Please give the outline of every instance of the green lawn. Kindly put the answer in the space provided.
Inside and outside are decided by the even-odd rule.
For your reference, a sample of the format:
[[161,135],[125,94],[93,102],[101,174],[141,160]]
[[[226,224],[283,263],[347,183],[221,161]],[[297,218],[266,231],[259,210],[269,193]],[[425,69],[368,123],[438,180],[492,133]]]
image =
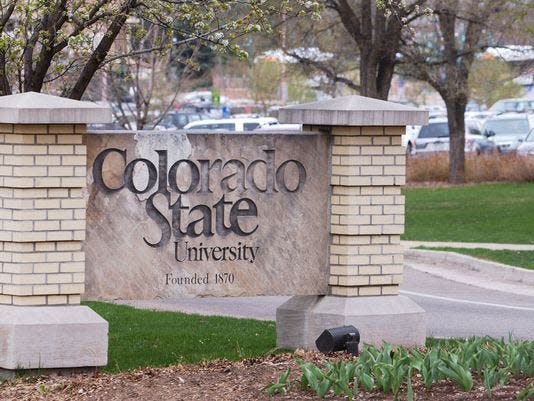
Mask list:
[[98,302],[85,302],[88,306],[109,322],[109,356],[108,365],[104,370],[112,372],[131,370],[139,367],[156,366],[165,366],[178,363],[194,363],[199,361],[220,359],[237,360],[243,358],[260,356],[274,350],[276,345],[275,323],[223,317],[210,317],[177,313],[135,309],[131,307]]
[[454,252],[471,256],[512,266],[520,267],[534,270],[534,251],[495,250],[483,249],[477,248],[473,249],[444,247],[419,247],[416,249],[434,250],[441,251]]
[[444,188],[408,188],[404,191],[406,198],[406,224],[403,240],[435,241],[534,244],[534,183],[530,184],[490,184]]

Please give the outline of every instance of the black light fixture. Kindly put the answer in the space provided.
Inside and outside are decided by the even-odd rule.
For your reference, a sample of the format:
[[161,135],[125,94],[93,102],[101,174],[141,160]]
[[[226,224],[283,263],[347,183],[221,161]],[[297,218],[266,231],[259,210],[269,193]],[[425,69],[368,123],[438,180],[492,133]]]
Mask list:
[[320,352],[327,353],[340,351],[344,351],[350,353],[354,356],[358,356],[358,345],[360,341],[360,335],[358,330],[352,325],[348,325],[324,330],[322,334],[316,339],[315,343],[317,348]]

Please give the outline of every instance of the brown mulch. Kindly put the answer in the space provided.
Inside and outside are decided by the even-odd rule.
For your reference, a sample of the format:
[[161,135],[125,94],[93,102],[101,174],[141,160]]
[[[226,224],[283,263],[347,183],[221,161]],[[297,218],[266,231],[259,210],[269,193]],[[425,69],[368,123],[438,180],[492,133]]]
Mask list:
[[[130,400],[146,401],[211,400],[225,401],[246,400],[318,400],[317,396],[309,390],[305,391],[301,390],[299,381],[300,371],[295,361],[295,355],[286,354],[235,362],[221,361],[195,365],[179,365],[166,368],[148,368],[127,373],[113,374],[98,373],[69,376],[54,376],[35,378],[21,378],[11,381],[0,383],[0,401],[52,400],[56,401],[77,400],[123,401]],[[462,393],[451,382],[443,382],[428,390],[415,378],[414,388],[417,400],[448,401],[499,400],[515,400],[517,393],[533,380],[528,378],[512,379],[509,384],[494,389],[492,399],[487,396],[482,385],[478,382],[470,393]],[[278,394],[270,397],[261,390],[265,385],[276,382],[280,376],[287,368],[291,368],[291,379],[293,383],[288,394]],[[370,393],[360,392],[354,399],[382,401],[392,400],[394,396],[375,392]],[[309,352],[301,352],[298,357],[305,360],[317,362],[325,358],[321,354]],[[331,392],[324,399],[333,400],[346,400],[342,397],[335,397]],[[401,394],[400,399],[405,400],[405,394]]]

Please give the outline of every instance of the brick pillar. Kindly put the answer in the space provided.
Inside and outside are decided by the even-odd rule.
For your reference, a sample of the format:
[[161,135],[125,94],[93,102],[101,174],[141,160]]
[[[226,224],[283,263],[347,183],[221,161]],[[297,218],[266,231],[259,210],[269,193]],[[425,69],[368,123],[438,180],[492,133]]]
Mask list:
[[85,282],[85,258],[82,246],[85,236],[85,222],[86,204],[84,190],[86,186],[86,150],[83,139],[87,123],[111,122],[111,114],[108,108],[85,102],[80,102],[37,93],[24,93],[0,98],[0,331],[3,335],[0,344],[0,370],[63,368],[106,365],[107,361],[107,322],[87,307],[79,305]]
[[82,142],[85,125],[50,125],[0,124],[0,142],[2,162],[0,184],[0,248],[0,304],[15,305],[56,305],[79,304],[84,288],[85,259],[81,244],[85,237],[85,202],[83,191],[86,185],[86,149]]
[[407,125],[421,125],[427,123],[427,112],[397,104],[358,96],[351,96],[280,109],[280,121],[286,123],[301,123],[305,131],[318,130],[330,136],[331,159],[329,175],[331,201],[327,212],[330,223],[326,229],[330,239],[329,254],[329,294],[318,294],[314,296],[294,296],[277,309],[277,342],[280,347],[297,348],[315,348],[315,339],[327,328],[352,324],[359,329],[362,343],[380,345],[384,342],[406,345],[423,345],[426,337],[426,328],[423,310],[409,298],[399,294],[399,285],[402,281],[403,259],[400,237],[404,229],[404,198],[400,190],[405,181],[405,152],[401,145],[401,137]]
[[401,145],[401,135],[405,132],[405,127],[334,127],[332,131],[331,162],[331,220],[330,273],[329,283],[332,295],[345,296],[363,296],[396,295],[402,279],[403,263],[403,255],[400,243],[400,236],[404,228],[404,197],[401,193],[401,187],[405,182],[405,151]]

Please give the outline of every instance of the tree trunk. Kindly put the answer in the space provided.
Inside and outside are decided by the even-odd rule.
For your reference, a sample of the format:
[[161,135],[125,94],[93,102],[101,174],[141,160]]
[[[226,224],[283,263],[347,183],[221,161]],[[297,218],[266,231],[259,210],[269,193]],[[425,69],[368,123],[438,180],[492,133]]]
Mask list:
[[43,48],[39,55],[39,60],[30,77],[25,77],[25,82],[28,81],[29,83],[25,90],[27,91],[40,92],[42,90],[47,73],[52,63],[53,58],[54,54],[51,49],[45,49]]
[[360,71],[359,70],[360,78],[360,95],[363,96],[375,98],[378,98],[378,95],[376,85],[376,69],[377,67],[371,50],[361,48],[361,52]]
[[7,77],[6,68],[6,64],[5,53],[2,51],[0,51],[0,96],[11,95],[12,93],[11,87],[9,81]]
[[385,54],[379,62],[378,67],[378,71],[376,77],[377,99],[387,100],[394,72],[395,64],[395,54]]
[[449,183],[454,184],[463,184],[465,181],[465,123],[464,116],[467,100],[463,95],[459,97],[444,97],[447,110],[448,124],[450,136],[449,167]]
[[393,75],[395,64],[395,59],[391,60],[391,55],[386,54],[382,54],[379,60],[375,51],[366,51],[362,53],[360,65],[360,82],[361,84],[360,95],[387,101]]
[[[359,42],[360,56],[360,95],[383,100],[387,100],[390,88],[396,62],[396,49],[400,36],[395,34],[393,39],[385,35],[393,35],[386,31],[382,25],[386,22],[378,17],[375,22],[376,25],[373,39],[365,38]],[[371,24],[370,20],[367,24]],[[399,27],[399,33],[401,28]]]
[[344,27],[351,38],[355,43],[360,53],[359,73],[360,95],[383,100],[387,100],[390,88],[399,47],[402,27],[401,19],[405,16],[402,7],[396,11],[400,13],[394,17],[386,17],[385,12],[382,8],[377,8],[375,0],[363,0],[356,2],[346,0],[326,1],[337,12]]

